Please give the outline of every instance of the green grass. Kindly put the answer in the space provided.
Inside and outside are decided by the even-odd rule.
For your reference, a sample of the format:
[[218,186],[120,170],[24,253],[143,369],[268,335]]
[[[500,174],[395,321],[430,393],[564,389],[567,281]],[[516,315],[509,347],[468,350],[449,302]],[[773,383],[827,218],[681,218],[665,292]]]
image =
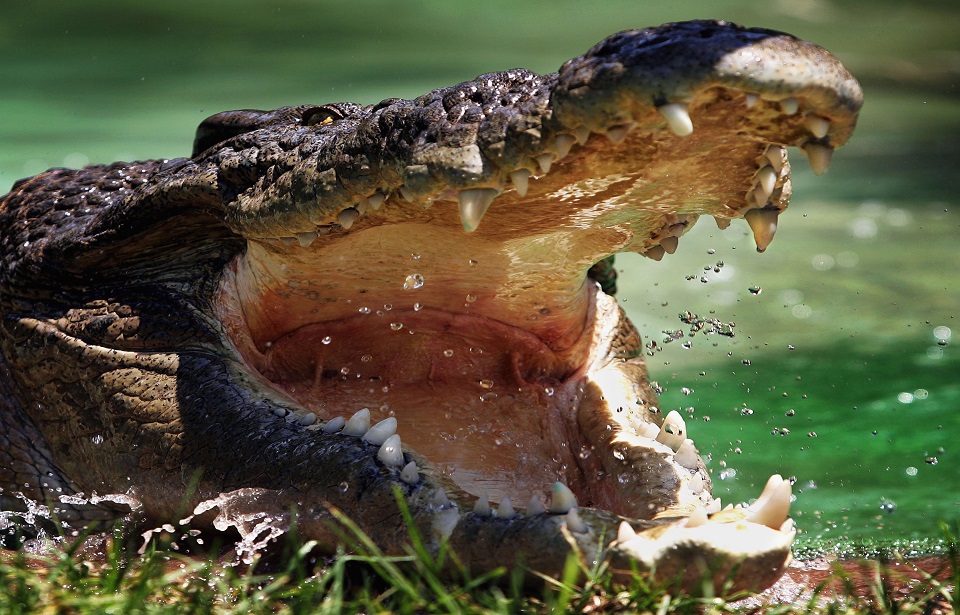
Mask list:
[[[499,568],[479,578],[470,578],[456,562],[455,554],[443,549],[436,557],[429,554],[415,533],[406,556],[386,556],[344,516],[337,515],[352,551],[317,560],[313,542],[288,541],[282,553],[244,566],[221,562],[214,556],[190,556],[177,552],[169,541],[154,541],[141,553],[132,553],[122,535],[74,538],[34,556],[22,550],[0,552],[0,613],[517,613],[617,612],[632,613],[944,613],[957,612],[960,605],[960,552],[956,529],[943,525],[944,539],[926,547],[940,555],[945,563],[937,578],[928,574],[907,590],[891,582],[890,563],[902,560],[901,550],[891,545],[834,545],[827,550],[860,558],[867,577],[866,588],[841,566],[835,563],[831,574],[798,603],[760,606],[717,598],[678,595],[638,574],[627,585],[614,583],[604,564],[592,565],[571,554],[560,579],[541,578],[538,590],[523,586],[524,570]],[[810,547],[798,549],[801,557],[817,556],[821,551]],[[104,548],[98,556],[91,557],[91,541]]]

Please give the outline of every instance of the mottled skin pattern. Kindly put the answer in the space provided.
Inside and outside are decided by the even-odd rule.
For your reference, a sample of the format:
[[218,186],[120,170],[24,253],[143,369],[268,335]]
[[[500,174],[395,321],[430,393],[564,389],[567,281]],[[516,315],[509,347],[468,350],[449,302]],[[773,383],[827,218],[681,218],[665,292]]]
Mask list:
[[[531,569],[556,575],[573,543],[590,558],[610,557],[615,569],[649,569],[665,580],[681,575],[691,588],[702,573],[713,573],[717,586],[736,568],[735,588],[761,589],[777,579],[790,557],[789,485],[776,479],[753,508],[717,512],[706,469],[681,423],[666,422],[648,385],[639,336],[610,297],[587,280],[587,272],[611,293],[615,284],[608,255],[630,249],[659,260],[701,213],[714,215],[721,226],[744,214],[764,249],[790,196],[789,168],[782,145],[803,146],[818,173],[854,128],[861,93],[854,79],[824,50],[782,34],[709,21],[616,34],[550,76],[514,69],[432,92],[414,101],[391,99],[369,107],[346,103],[218,114],[199,127],[193,157],[55,170],[18,182],[0,204],[0,498],[4,510],[25,510],[29,501],[47,503],[61,521],[78,524],[117,518],[135,507],[148,522],[176,522],[193,512],[195,525],[234,526],[251,541],[295,512],[300,533],[332,551],[339,539],[330,526],[332,508],[345,512],[387,552],[401,552],[408,538],[394,496],[401,494],[432,549],[446,539],[474,572],[523,560]],[[517,385],[492,406],[517,422],[517,432],[544,431],[501,463],[521,470],[505,480],[497,459],[452,461],[424,424],[474,400],[475,373]],[[375,337],[356,313],[361,301],[400,308],[408,265],[394,266],[415,251],[427,279],[424,304],[405,311],[406,332],[424,335],[418,346]],[[367,430],[336,419],[389,400],[408,450]],[[506,499],[557,480],[569,485],[580,505],[558,484],[548,511],[515,515]],[[360,389],[334,369],[360,359],[351,346],[391,349],[363,358],[384,390]],[[448,347],[456,362],[410,360]],[[317,341],[328,329],[352,342],[346,346]],[[478,340],[487,345],[486,357],[465,358]],[[454,423],[474,420],[469,408]]]

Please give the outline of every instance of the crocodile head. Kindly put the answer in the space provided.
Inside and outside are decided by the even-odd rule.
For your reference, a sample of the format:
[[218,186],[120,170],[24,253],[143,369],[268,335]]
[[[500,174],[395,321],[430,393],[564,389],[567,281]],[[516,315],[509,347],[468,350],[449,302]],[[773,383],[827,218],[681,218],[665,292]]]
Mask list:
[[[407,539],[395,492],[404,497],[415,524],[434,546],[447,539],[467,566],[478,571],[520,560],[535,570],[557,574],[569,549],[609,559],[616,571],[647,570],[694,588],[705,573],[731,589],[762,589],[777,579],[788,561],[794,530],[789,518],[790,484],[775,475],[754,505],[725,511],[711,495],[710,477],[679,413],[662,414],[647,378],[639,335],[615,302],[611,254],[631,250],[660,261],[702,214],[714,217],[721,229],[741,215],[751,226],[760,252],[769,245],[792,192],[786,146],[799,146],[818,175],[852,132],[861,100],[860,87],[838,61],[820,48],[781,33],[716,22],[690,22],[616,34],[546,77],[520,69],[491,74],[411,100],[389,99],[371,107],[345,103],[217,114],[199,126],[193,158],[54,171],[17,184],[0,211],[3,263],[4,427],[22,438],[0,440],[0,498],[17,493],[52,503],[62,518],[91,521],[136,505],[152,520],[180,519],[184,504],[217,527],[236,526],[246,538],[268,535],[295,511],[300,532],[332,550],[339,536],[330,526],[332,510],[342,510],[387,551],[400,551]],[[123,498],[78,499],[92,494],[125,493]]]

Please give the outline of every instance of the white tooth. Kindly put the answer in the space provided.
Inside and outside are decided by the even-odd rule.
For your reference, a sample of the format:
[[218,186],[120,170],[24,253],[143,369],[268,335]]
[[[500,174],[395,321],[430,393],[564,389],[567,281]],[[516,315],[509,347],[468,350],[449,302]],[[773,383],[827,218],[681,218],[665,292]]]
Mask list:
[[280,241],[284,246],[289,247],[293,246],[299,241],[294,237],[280,237]]
[[683,223],[672,224],[668,229],[668,234],[678,238],[682,236],[685,232],[688,225]]
[[543,513],[544,509],[543,505],[535,493],[531,498],[527,506],[526,511],[526,515],[529,516]]
[[753,233],[758,252],[764,252],[774,237],[777,229],[779,212],[777,209],[752,209],[744,214],[744,218],[748,223]]
[[795,533],[795,523],[793,519],[789,518],[780,526],[779,531],[787,533]]
[[661,261],[666,251],[662,246],[658,245],[651,247],[641,254],[656,261]]
[[762,189],[763,198],[761,203],[766,204],[776,186],[777,174],[771,166],[765,166],[757,172],[756,178],[758,187]]
[[748,512],[747,520],[756,523],[764,525],[773,529],[779,529],[786,520],[789,510],[791,498],[791,489],[790,482],[784,479],[779,475],[772,475],[766,484],[762,493],[755,503],[747,508]]
[[556,137],[554,144],[557,154],[558,159],[566,157],[569,153],[573,145],[576,141],[576,139],[573,135],[561,134]]
[[298,233],[296,236],[299,243],[301,247],[309,247],[314,241],[317,237],[317,232],[305,232],[303,233]]
[[696,506],[687,521],[686,528],[695,528],[705,524],[708,520],[707,513],[704,508],[700,506]]
[[678,238],[674,236],[670,236],[662,239],[659,245],[663,248],[665,252],[669,254],[673,254],[676,252],[678,245]]
[[361,436],[369,430],[371,425],[370,418],[370,412],[368,408],[363,408],[352,416],[345,424],[342,431],[343,435],[357,436]]
[[489,188],[474,188],[460,191],[458,196],[459,204],[459,210],[463,227],[468,232],[473,232],[479,225],[484,215],[498,193],[497,189]]
[[369,202],[366,198],[357,203],[354,207],[358,211],[361,216],[367,214],[371,209]]
[[775,172],[779,174],[782,169],[784,162],[784,148],[778,145],[770,145],[765,152],[765,157],[773,168]]
[[452,505],[445,491],[441,488],[436,491],[432,499],[432,503],[436,506],[441,507],[446,507]]
[[637,535],[630,524],[626,521],[622,521],[618,528],[617,542],[624,543],[629,541],[636,537]]
[[510,179],[512,183],[521,197],[525,197],[528,190],[529,179],[531,172],[526,169],[519,169],[510,173]]
[[566,517],[566,523],[567,527],[571,532],[578,533],[583,533],[587,532],[588,528],[579,517],[575,508],[568,510]]
[[676,452],[675,457],[676,462],[686,469],[695,470],[699,468],[699,458],[694,443],[691,439],[685,439]]
[[684,420],[680,414],[674,410],[669,413],[664,420],[660,432],[656,438],[657,441],[668,446],[676,452],[686,439],[686,429]]
[[804,123],[814,137],[820,139],[824,138],[828,133],[830,125],[830,121],[822,117],[814,115],[810,115],[805,118]]
[[328,421],[322,428],[323,433],[335,433],[339,431],[344,427],[346,421],[343,416],[338,416]]
[[721,509],[724,511],[734,510],[734,505],[731,503],[729,503]]
[[545,153],[534,157],[542,173],[545,174],[549,172],[551,168],[552,163],[554,160],[554,155],[549,153]]
[[338,214],[338,222],[342,228],[349,229],[360,216],[359,212],[353,208],[346,208]]
[[516,514],[509,496],[505,495],[501,500],[500,504],[497,511],[496,516],[500,518],[508,519],[514,517]]
[[487,493],[483,493],[480,497],[476,502],[473,509],[474,513],[481,516],[490,516],[492,512],[489,503],[489,498]]
[[693,132],[693,127],[691,119],[688,112],[687,105],[682,103],[670,103],[658,107],[658,111],[663,116],[672,132],[679,136],[687,136]]
[[404,465],[404,460],[401,445],[401,440],[399,435],[395,434],[388,438],[380,447],[377,454],[378,459],[386,466],[395,467],[400,467]]
[[432,530],[434,538],[439,542],[446,541],[451,535],[459,521],[460,516],[459,512],[455,506],[446,506],[434,514],[432,522]]
[[702,492],[704,487],[702,475],[697,471],[691,478],[688,484],[689,488],[694,495],[698,495]]
[[709,504],[705,507],[705,511],[708,515],[713,514],[721,510],[722,503],[720,498],[716,498]]
[[404,466],[400,474],[400,479],[405,483],[411,485],[416,485],[419,481],[419,469],[417,465],[413,460]]
[[577,504],[576,498],[570,489],[560,481],[553,483],[550,512],[556,514],[560,514],[568,512],[571,508],[575,508]]
[[755,94],[749,94],[749,93],[745,95],[745,102],[748,109],[752,108],[757,102],[759,100],[759,96]]
[[729,227],[731,223],[731,219],[727,218],[714,216],[714,219],[719,229],[723,230]]
[[405,186],[400,186],[398,190],[402,198],[408,202],[413,202],[414,196],[412,192]]
[[575,131],[575,137],[576,141],[579,145],[583,145],[587,143],[589,139],[591,132],[589,128],[585,126],[579,126]]
[[828,146],[814,143],[807,143],[801,147],[806,152],[811,168],[816,175],[822,175],[828,170],[832,157],[833,149]]
[[784,113],[788,115],[793,115],[797,113],[799,109],[799,103],[797,99],[792,97],[780,101],[780,106]]
[[397,419],[394,417],[390,417],[379,422],[368,430],[362,437],[363,440],[371,444],[378,445],[382,445],[387,439],[395,434],[397,429]]
[[300,416],[297,422],[302,426],[306,426],[313,425],[317,420],[316,413],[311,412],[304,415]]
[[375,192],[375,193],[366,198],[371,208],[378,210],[385,200],[385,195],[379,192]]
[[658,426],[652,423],[643,423],[638,430],[638,434],[651,440],[655,440],[660,430]]
[[630,129],[630,125],[615,125],[607,129],[606,136],[613,144],[619,144],[624,141]]

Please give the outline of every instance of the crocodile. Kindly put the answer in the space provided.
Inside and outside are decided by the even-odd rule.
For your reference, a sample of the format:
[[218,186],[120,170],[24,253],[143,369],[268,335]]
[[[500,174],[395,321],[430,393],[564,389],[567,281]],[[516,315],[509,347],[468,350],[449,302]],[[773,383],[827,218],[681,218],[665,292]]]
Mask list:
[[792,193],[787,146],[798,146],[818,175],[853,131],[863,96],[859,84],[833,55],[792,35],[717,21],[692,21],[616,33],[547,76],[520,69],[493,73],[410,100],[388,99],[373,105],[337,103],[218,113],[198,127],[191,157],[49,170],[16,183],[0,204],[0,503],[5,511],[29,511],[41,502],[60,523],[80,527],[135,515],[146,522],[235,530],[247,546],[267,543],[292,527],[327,553],[344,547],[341,520],[348,517],[384,553],[404,553],[414,531],[432,553],[446,544],[472,574],[521,563],[531,574],[558,575],[571,551],[622,576],[642,572],[696,590],[704,577],[719,589],[759,591],[776,581],[792,557],[791,481],[773,474],[755,503],[725,508],[711,495],[711,476],[680,412],[662,412],[647,374],[641,337],[615,301],[614,253],[635,252],[659,261],[702,214],[724,227],[743,216],[763,252]]

